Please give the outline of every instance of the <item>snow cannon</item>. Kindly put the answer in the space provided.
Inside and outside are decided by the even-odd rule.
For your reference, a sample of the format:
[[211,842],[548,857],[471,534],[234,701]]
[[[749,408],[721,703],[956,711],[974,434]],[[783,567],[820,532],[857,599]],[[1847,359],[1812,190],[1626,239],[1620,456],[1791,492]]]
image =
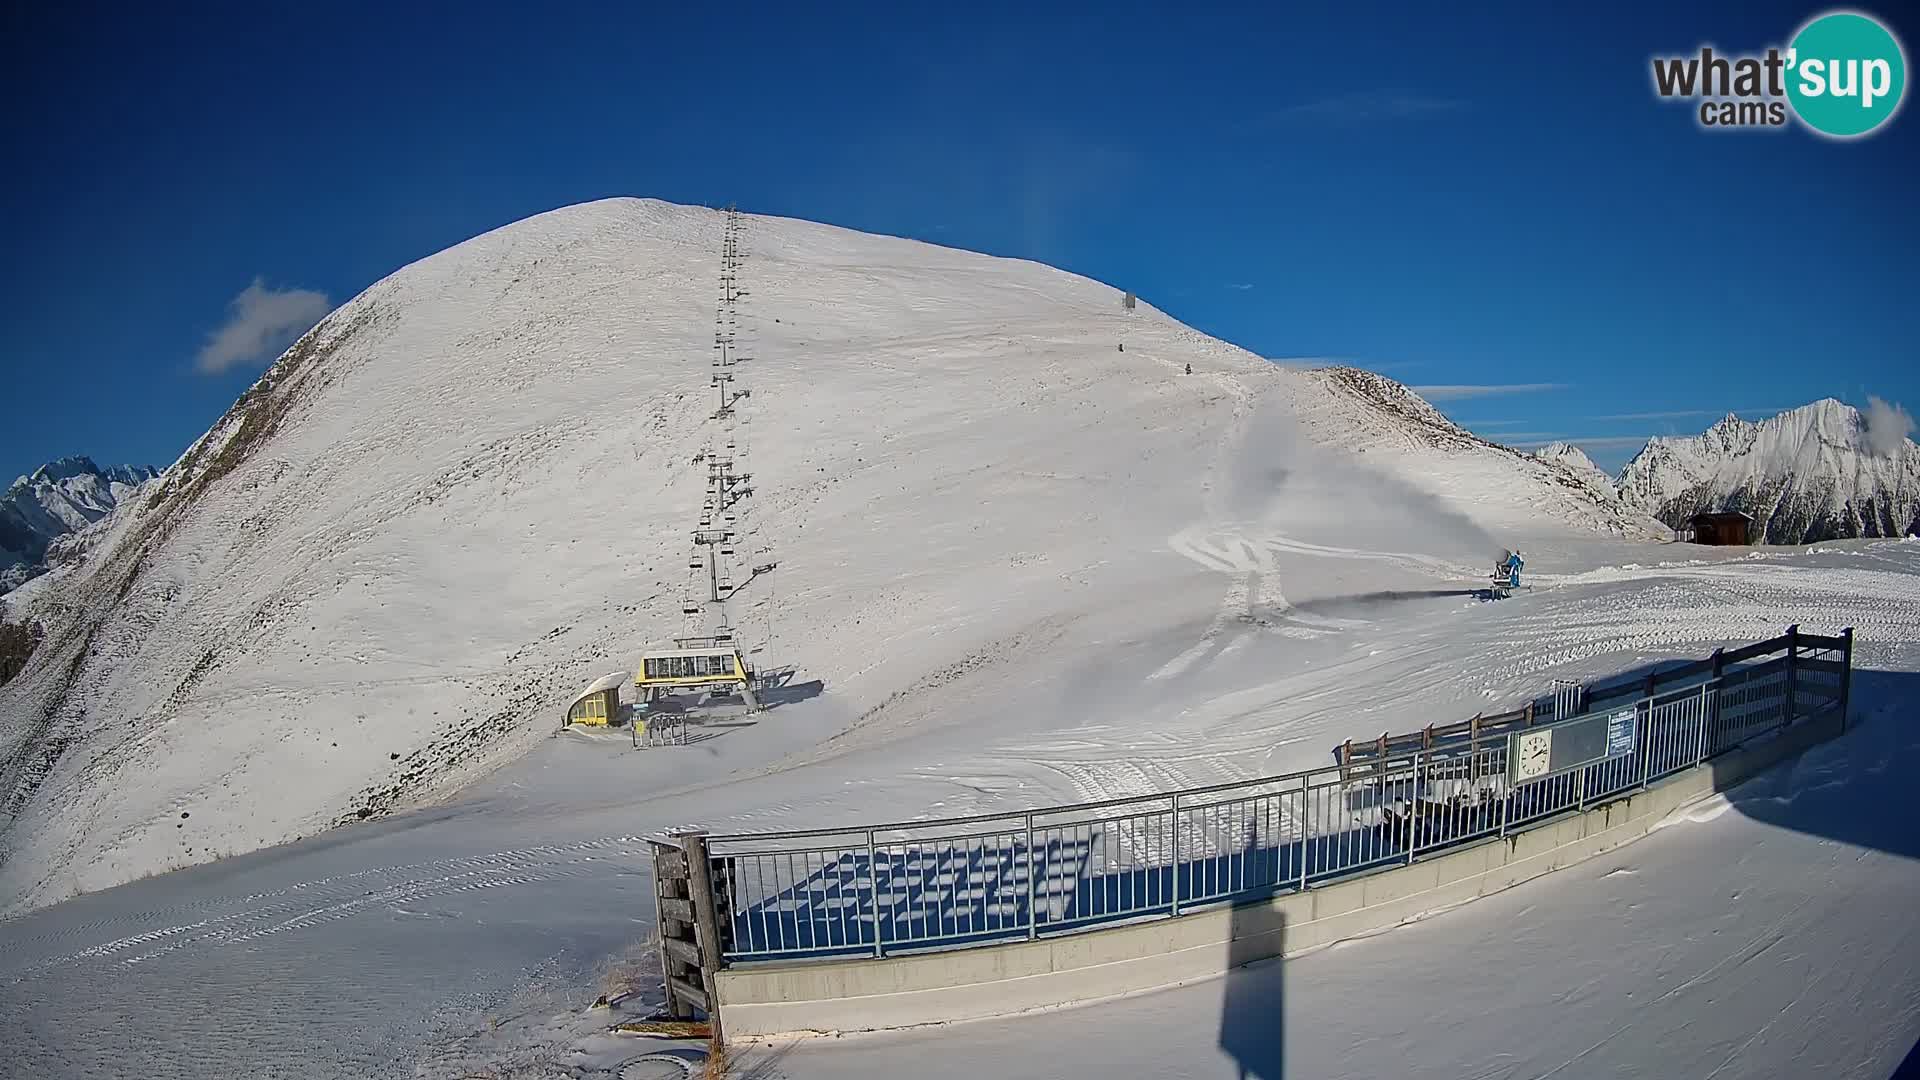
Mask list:
[[1490,576],[1489,583],[1482,595],[1487,601],[1505,598],[1522,587],[1521,576],[1525,564],[1519,549],[1503,550]]

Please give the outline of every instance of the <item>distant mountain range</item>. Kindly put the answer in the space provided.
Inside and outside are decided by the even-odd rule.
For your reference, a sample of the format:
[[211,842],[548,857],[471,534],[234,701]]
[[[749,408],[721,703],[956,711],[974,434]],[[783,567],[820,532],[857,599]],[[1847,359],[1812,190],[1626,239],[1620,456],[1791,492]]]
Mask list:
[[114,466],[103,468],[82,455],[57,459],[14,481],[0,498],[0,595],[44,571],[49,550],[62,538],[78,532],[110,514],[116,505],[160,473],[151,466]]
[[[1611,483],[1625,505],[1644,511],[1675,530],[1686,526],[1695,513],[1710,510],[1739,510],[1754,517],[1754,543],[1801,544],[1836,539],[1920,534],[1920,447],[1906,436],[1912,422],[1899,410],[1881,404],[1867,414],[1838,400],[1824,399],[1758,422],[1749,422],[1730,415],[1697,437],[1651,439]],[[1602,475],[1579,449],[1557,443],[1536,453],[1590,477]]]

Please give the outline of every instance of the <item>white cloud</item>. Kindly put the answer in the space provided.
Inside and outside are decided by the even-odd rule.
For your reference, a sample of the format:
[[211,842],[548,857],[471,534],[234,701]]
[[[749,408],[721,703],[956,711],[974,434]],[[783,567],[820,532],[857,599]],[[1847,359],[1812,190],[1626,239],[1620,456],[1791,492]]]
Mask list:
[[1509,394],[1541,392],[1567,389],[1567,384],[1541,383],[1530,384],[1470,385],[1451,384],[1445,385],[1414,386],[1409,388],[1430,402],[1466,399]]
[[1644,421],[1688,418],[1710,416],[1723,416],[1727,414],[1711,410],[1678,410],[1672,411],[1598,415],[1590,418],[1597,421]]
[[1864,433],[1869,449],[1876,455],[1890,457],[1899,455],[1904,449],[1908,437],[1914,428],[1914,420],[1900,404],[1890,403],[1876,396],[1869,396],[1867,409],[1863,413]]
[[1338,95],[1292,105],[1270,114],[1269,122],[1279,125],[1308,122],[1340,125],[1379,120],[1398,119],[1457,111],[1467,107],[1466,101],[1429,95],[1386,91],[1366,91]]
[[302,289],[274,290],[258,277],[230,302],[228,320],[212,333],[196,357],[195,368],[203,374],[219,374],[240,365],[265,361],[314,325],[332,308],[325,293]]
[[1740,416],[1769,416],[1788,411],[1787,409],[1749,409],[1717,410],[1698,409],[1671,411],[1600,415],[1588,418],[1597,421],[1645,421],[1705,417],[1722,418],[1730,414]]
[[1226,288],[1242,291],[1252,290],[1255,286],[1253,283],[1229,283]]
[[1636,449],[1646,444],[1652,436],[1638,435],[1637,436],[1563,437],[1516,442],[1509,444],[1522,449],[1536,449],[1554,442],[1564,442],[1588,450],[1620,449],[1631,448]]

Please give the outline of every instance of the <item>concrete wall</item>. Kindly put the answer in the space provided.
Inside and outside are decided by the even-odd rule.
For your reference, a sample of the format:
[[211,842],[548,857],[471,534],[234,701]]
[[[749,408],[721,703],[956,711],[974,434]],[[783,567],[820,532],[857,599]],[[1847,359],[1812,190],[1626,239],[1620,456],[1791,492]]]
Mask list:
[[1387,927],[1506,888],[1632,842],[1679,807],[1752,776],[1844,729],[1838,710],[1789,730],[1770,742],[1721,756],[1705,767],[1682,772],[1625,799],[1522,832],[1423,857],[1411,865],[1380,870],[1243,905],[1034,941],[879,959],[756,965],[723,970],[715,980],[722,1024],[728,1039],[815,1033],[867,1031],[1000,1016],[1086,1002],[1212,978],[1235,966],[1298,952]]

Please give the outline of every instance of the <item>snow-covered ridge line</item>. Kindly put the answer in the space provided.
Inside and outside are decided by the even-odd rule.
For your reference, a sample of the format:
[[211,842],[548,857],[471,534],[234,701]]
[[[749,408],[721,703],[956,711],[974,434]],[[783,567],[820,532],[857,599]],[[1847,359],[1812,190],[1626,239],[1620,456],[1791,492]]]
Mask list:
[[14,481],[0,497],[0,596],[47,569],[50,555],[59,562],[61,541],[94,526],[160,473],[150,466],[119,465],[102,468],[83,455],[57,459]]
[[1920,531],[1920,448],[1900,430],[1888,432],[1886,420],[1876,429],[1859,410],[1835,399],[1824,399],[1755,423],[1730,415],[1697,437],[1656,437],[1624,467],[1616,482],[1623,500],[1678,529],[1702,510],[1740,510],[1755,517],[1755,540],[1771,544],[1799,544],[1835,539],[1896,536]]

